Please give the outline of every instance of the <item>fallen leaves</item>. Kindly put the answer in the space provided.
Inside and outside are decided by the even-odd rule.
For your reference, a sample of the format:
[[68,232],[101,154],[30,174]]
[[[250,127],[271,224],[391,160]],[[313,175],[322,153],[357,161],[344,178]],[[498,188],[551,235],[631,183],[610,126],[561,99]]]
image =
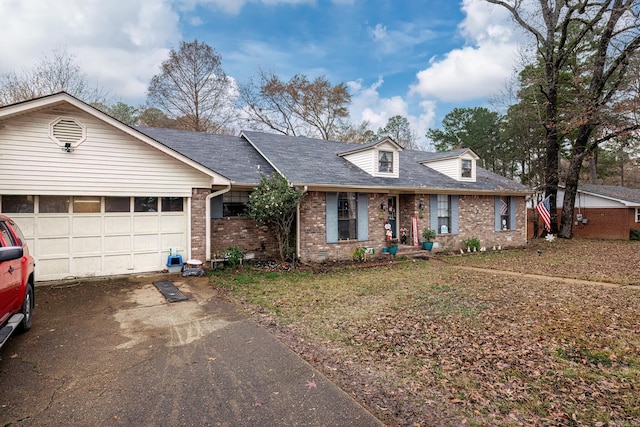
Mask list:
[[[389,424],[396,425],[629,425],[640,419],[640,344],[639,289],[570,283],[557,279],[542,280],[503,274],[464,271],[451,266],[452,261],[480,267],[640,284],[640,271],[637,267],[638,244],[603,242],[598,256],[583,242],[542,242],[543,254],[538,257],[535,246],[526,250],[456,257],[439,267],[433,263],[397,263],[392,270],[380,268],[324,274],[320,277],[287,275],[237,290],[244,301],[251,301],[251,292],[256,292],[263,306],[252,310],[269,314],[269,327],[278,331],[293,348]],[[269,298],[277,302],[271,314]],[[316,388],[315,381],[308,381],[306,388]]]

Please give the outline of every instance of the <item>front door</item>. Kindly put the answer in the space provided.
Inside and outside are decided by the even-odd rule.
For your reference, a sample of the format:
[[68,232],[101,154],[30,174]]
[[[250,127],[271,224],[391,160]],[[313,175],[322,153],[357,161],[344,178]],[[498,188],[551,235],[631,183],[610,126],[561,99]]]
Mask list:
[[388,196],[387,209],[388,210],[387,215],[389,223],[391,226],[392,234],[392,238],[397,238],[397,196]]

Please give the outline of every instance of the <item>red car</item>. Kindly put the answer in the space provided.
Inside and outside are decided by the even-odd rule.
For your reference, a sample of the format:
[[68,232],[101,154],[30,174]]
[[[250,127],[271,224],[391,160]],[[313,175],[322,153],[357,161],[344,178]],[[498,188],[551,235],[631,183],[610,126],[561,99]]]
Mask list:
[[32,314],[34,306],[34,260],[30,255],[23,235],[15,222],[4,215],[0,215],[0,348],[4,345],[11,334],[16,331],[25,332],[31,328],[32,322]]

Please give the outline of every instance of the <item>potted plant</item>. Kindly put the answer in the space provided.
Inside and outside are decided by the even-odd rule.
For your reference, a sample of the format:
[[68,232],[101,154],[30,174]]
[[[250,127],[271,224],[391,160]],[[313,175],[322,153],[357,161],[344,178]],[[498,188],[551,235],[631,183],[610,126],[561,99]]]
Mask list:
[[422,232],[422,236],[423,238],[422,243],[422,247],[423,249],[431,251],[433,247],[433,243],[432,241],[436,236],[436,231],[428,228],[424,228]]
[[389,240],[388,239],[387,251],[389,254],[394,255],[397,253],[398,247],[398,240],[397,238],[393,238]]

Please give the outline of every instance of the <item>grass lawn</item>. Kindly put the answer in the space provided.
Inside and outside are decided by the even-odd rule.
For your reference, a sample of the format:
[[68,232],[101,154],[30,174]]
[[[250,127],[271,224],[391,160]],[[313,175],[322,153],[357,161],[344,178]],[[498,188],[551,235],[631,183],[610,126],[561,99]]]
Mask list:
[[[438,256],[436,261],[398,262],[392,267],[344,268],[318,273],[311,270],[281,273],[257,271],[249,267],[213,275],[213,283],[295,350],[388,425],[602,425],[640,425],[640,287],[639,268],[640,242],[539,241],[524,249],[460,256]],[[558,278],[539,278],[502,274],[501,270],[605,281],[613,285],[574,283]],[[472,270],[460,267],[480,267],[487,271]]]

